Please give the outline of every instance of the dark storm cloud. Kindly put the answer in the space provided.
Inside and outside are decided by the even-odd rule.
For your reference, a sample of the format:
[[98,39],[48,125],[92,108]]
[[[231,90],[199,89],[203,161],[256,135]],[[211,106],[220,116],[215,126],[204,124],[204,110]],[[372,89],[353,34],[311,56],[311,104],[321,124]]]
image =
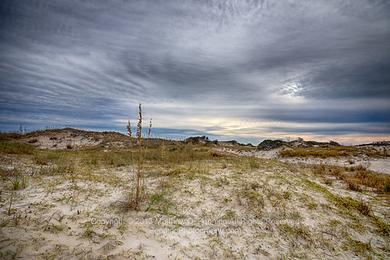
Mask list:
[[[74,125],[98,128],[121,127],[128,117],[135,117],[136,103],[141,102],[145,104],[146,113],[154,118],[161,134],[204,133],[219,135],[260,138],[273,132],[333,135],[342,135],[352,133],[389,135],[390,67],[390,2],[362,0],[300,1],[140,1],[106,0],[53,1],[33,0],[5,1],[0,2],[0,117],[2,129],[8,129],[20,123],[30,125]],[[318,128],[294,127],[294,124],[316,124],[329,123],[323,131]],[[246,122],[258,124],[247,133],[245,129]],[[344,123],[354,123],[353,127]]]

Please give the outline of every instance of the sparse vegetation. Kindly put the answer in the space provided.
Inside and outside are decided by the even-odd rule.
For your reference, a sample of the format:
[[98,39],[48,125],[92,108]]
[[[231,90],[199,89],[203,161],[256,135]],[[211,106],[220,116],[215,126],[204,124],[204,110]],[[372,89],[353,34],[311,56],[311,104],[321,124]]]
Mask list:
[[11,181],[12,185],[12,189],[14,190],[18,190],[23,189],[27,187],[27,181],[25,176],[20,175],[16,175]]
[[[1,172],[2,180],[0,198],[1,229],[15,247],[6,244],[0,251],[4,253],[6,249],[23,258],[33,247],[38,256],[48,256],[46,249],[52,250],[50,256],[58,258],[57,245],[61,245],[62,255],[71,257],[77,250],[80,257],[90,258],[109,254],[124,256],[149,255],[167,248],[180,257],[222,258],[227,257],[247,258],[260,256],[322,258],[324,251],[331,257],[338,257],[341,251],[346,258],[355,256],[387,258],[390,254],[383,247],[390,234],[389,224],[386,218],[389,180],[388,176],[372,172],[356,163],[345,167],[322,165],[317,166],[285,163],[277,159],[266,159],[249,156],[245,157],[227,153],[212,143],[189,143],[148,138],[138,142],[126,136],[109,134],[102,144],[86,147],[61,148],[57,150],[39,149],[19,139],[1,140],[5,145],[0,146]],[[138,169],[141,169],[139,206],[130,205],[138,212],[128,210],[129,201],[126,195],[133,188],[134,193],[129,202],[135,202]],[[245,246],[230,248],[232,239],[240,239]],[[139,249],[125,239],[146,244]],[[54,235],[56,239],[44,241],[40,238]],[[79,241],[73,250],[68,242]],[[20,239],[21,234],[27,234],[31,240]],[[24,138],[43,138],[26,134]],[[135,178],[130,182],[129,171]],[[375,238],[374,244],[366,237]],[[16,247],[27,248],[16,252]],[[127,145],[111,145],[123,142]],[[253,241],[262,241],[263,245]]]
[[310,240],[311,238],[310,232],[308,228],[301,224],[302,225],[296,225],[282,224],[278,226],[280,231],[284,234],[288,236],[290,236],[294,239],[299,239]]
[[387,193],[390,191],[386,187],[390,185],[390,177],[389,175],[374,173],[361,166],[355,167],[346,168],[334,166],[324,165],[319,165],[315,166],[310,166],[312,171],[314,174],[326,177],[328,175],[333,176],[340,180],[344,181],[349,189],[355,191],[363,191],[362,185],[364,187],[374,188],[378,192],[383,192]]
[[365,243],[358,240],[353,239],[350,237],[348,237],[348,241],[346,242],[345,247],[346,249],[350,248],[357,254],[362,256],[367,255],[368,252],[372,250],[371,244],[369,243]]
[[33,146],[26,144],[13,141],[0,140],[0,153],[5,154],[20,154],[18,155],[26,154],[33,154],[35,149],[34,148]]
[[381,153],[376,150],[372,149],[360,149],[356,147],[346,146],[333,146],[331,147],[313,147],[301,148],[303,147],[290,148],[280,151],[280,156],[285,157],[317,157],[321,158],[338,157],[350,157],[362,155],[377,156],[381,156]]
[[140,103],[139,106],[138,118],[137,131],[137,139],[138,151],[137,164],[136,183],[136,187],[135,196],[131,203],[133,204],[130,206],[137,210],[139,210],[139,205],[141,200],[143,183],[143,162],[144,158],[142,143],[142,108]]

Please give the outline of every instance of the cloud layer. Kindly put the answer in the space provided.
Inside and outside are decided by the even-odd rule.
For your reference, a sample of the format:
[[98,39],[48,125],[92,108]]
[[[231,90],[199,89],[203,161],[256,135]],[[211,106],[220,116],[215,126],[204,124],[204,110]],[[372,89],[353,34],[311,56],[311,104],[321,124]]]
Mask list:
[[146,117],[153,117],[157,136],[181,137],[187,134],[202,133],[224,139],[233,138],[256,143],[264,138],[277,138],[303,136],[308,138],[331,139],[352,142],[390,138],[390,2],[377,0],[281,1],[254,0],[202,1],[81,0],[59,1],[28,0],[12,1],[4,0],[0,4],[0,130],[17,130],[19,123],[31,128],[68,125],[77,127],[122,130],[127,118],[135,119],[138,101],[144,103]]

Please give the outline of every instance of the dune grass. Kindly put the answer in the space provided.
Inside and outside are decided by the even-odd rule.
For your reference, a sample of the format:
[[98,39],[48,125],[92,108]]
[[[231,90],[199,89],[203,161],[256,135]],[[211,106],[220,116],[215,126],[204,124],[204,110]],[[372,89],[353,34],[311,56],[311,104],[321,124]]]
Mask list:
[[28,144],[21,143],[13,141],[5,140],[0,140],[0,153],[5,154],[34,154],[35,150],[33,146]]
[[[100,146],[67,150],[41,150],[29,145],[21,149],[19,143],[8,141],[6,146],[0,146],[0,152],[4,160],[12,159],[14,164],[19,163],[21,171],[14,174],[5,170],[1,175],[7,183],[3,201],[10,213],[4,223],[9,228],[16,228],[16,221],[21,228],[28,223],[18,217],[21,200],[31,198],[20,196],[35,189],[43,191],[50,200],[45,202],[38,202],[30,207],[37,213],[35,221],[39,222],[44,212],[55,212],[55,205],[70,205],[73,209],[71,215],[64,217],[68,223],[55,221],[41,224],[43,235],[47,232],[63,237],[68,232],[81,241],[93,242],[100,245],[116,236],[121,240],[122,235],[137,234],[151,234],[149,230],[165,230],[166,226],[138,226],[129,222],[138,215],[147,220],[156,217],[166,220],[194,220],[194,228],[202,228],[202,236],[215,242],[210,247],[213,251],[230,247],[229,238],[220,234],[204,235],[205,226],[200,225],[197,220],[214,221],[218,223],[227,223],[224,229],[230,231],[230,225],[237,225],[237,230],[229,234],[234,238],[239,236],[249,244],[253,241],[274,241],[272,246],[286,245],[303,257],[323,243],[322,231],[331,234],[334,240],[327,240],[330,249],[334,247],[336,251],[327,251],[333,256],[337,256],[338,251],[345,243],[346,251],[362,255],[372,256],[377,252],[386,256],[379,247],[355,235],[360,229],[383,239],[389,236],[389,222],[378,213],[377,205],[359,199],[368,187],[374,188],[383,193],[386,188],[379,186],[388,180],[367,171],[363,168],[348,168],[321,166],[316,167],[288,164],[275,159],[262,159],[254,157],[241,157],[224,153],[207,144],[187,144],[180,142],[144,139],[142,143],[143,176],[147,187],[138,212],[129,211],[126,207],[128,190],[135,187],[135,175],[140,154],[137,146],[130,142],[120,147]],[[114,228],[90,223],[91,217],[104,219],[107,215],[123,220]],[[337,231],[322,229],[322,223],[329,217],[335,218],[344,229],[345,236]],[[181,232],[182,227],[169,224],[170,232]],[[83,203],[97,205],[96,210],[89,212]],[[334,184],[321,185],[321,178],[332,179]],[[23,189],[21,176],[26,176],[27,189]],[[354,219],[367,220],[366,227]],[[315,226],[307,226],[306,219],[310,219]],[[207,252],[207,243],[199,249]],[[31,170],[32,176],[27,175],[25,170]],[[381,203],[386,195],[380,194]],[[345,181],[344,187],[338,180]],[[76,224],[81,226],[76,232]],[[346,239],[349,234],[352,240]],[[327,216],[323,220],[320,215]],[[17,181],[14,187],[12,181]]]
[[361,166],[355,167],[342,167],[326,165],[317,165],[315,166],[309,166],[314,174],[324,176],[333,176],[340,180],[344,181],[347,185],[350,190],[357,191],[362,191],[364,187],[369,188],[373,188],[376,192],[383,193],[390,193],[390,176],[385,174],[380,174],[372,172]]
[[278,154],[283,157],[316,157],[320,158],[339,157],[348,157],[362,155],[375,156],[379,156],[383,155],[380,152],[373,149],[366,149],[349,146],[337,146],[333,147],[311,147],[303,148],[299,147],[295,148],[290,148],[282,151]]

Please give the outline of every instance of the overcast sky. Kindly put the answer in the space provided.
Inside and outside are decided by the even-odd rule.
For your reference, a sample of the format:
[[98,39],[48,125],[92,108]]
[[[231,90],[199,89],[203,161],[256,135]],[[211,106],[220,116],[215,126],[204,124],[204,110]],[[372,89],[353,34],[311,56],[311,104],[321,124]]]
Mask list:
[[69,126],[91,129],[110,129],[125,131],[126,119],[136,120],[138,102],[143,103],[146,119],[153,117],[154,135],[162,137],[182,137],[188,135],[206,134],[219,139],[235,139],[245,142],[257,143],[265,138],[301,137],[318,140],[335,140],[346,143],[360,143],[372,140],[390,139],[390,1],[384,0],[280,0],[270,1],[240,0],[230,1],[194,0],[162,1],[134,0],[1,0],[0,6],[0,131],[18,130],[20,123],[28,129]]

